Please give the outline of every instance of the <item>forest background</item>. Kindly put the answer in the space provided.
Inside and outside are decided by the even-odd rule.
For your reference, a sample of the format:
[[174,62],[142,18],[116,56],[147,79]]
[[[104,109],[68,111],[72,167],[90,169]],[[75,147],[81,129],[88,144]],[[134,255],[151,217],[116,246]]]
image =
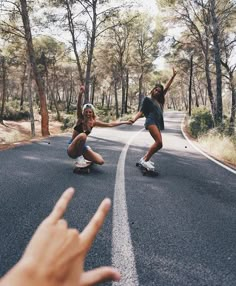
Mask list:
[[[84,102],[92,102],[97,108],[98,116],[104,120],[130,118],[139,108],[144,96],[148,95],[152,87],[158,82],[165,84],[171,75],[173,66],[178,73],[166,99],[166,109],[186,111],[186,131],[205,148],[211,151],[213,155],[231,164],[236,165],[236,146],[235,123],[236,92],[235,83],[236,51],[235,47],[236,39],[236,0],[208,0],[155,0],[156,10],[149,13],[142,8],[143,1],[81,0],[36,0],[32,1],[20,0],[11,1],[0,0],[0,120],[1,144],[10,143],[19,139],[10,135],[13,122],[28,122],[29,130],[28,134],[32,138],[37,137],[38,131],[44,137],[73,127],[76,117],[76,104],[80,86],[85,85]],[[164,56],[166,66],[157,65]]]

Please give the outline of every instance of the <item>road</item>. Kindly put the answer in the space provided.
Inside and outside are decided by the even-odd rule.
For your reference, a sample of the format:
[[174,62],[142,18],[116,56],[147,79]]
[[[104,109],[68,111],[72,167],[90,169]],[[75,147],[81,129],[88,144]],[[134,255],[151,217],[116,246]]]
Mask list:
[[143,176],[134,163],[145,153],[152,140],[148,132],[143,129],[144,120],[140,119],[132,126],[123,126],[112,128],[94,128],[88,143],[93,149],[101,153],[105,160],[104,166],[93,166],[90,175],[73,175],[73,161],[66,154],[67,141],[71,135],[56,136],[41,141],[0,152],[0,224],[1,228],[0,243],[0,275],[4,274],[20,257],[26,245],[37,226],[47,215],[63,190],[70,186],[77,190],[65,216],[70,226],[81,230],[87,224],[103,197],[110,197],[113,202],[113,207],[87,258],[85,268],[89,269],[102,265],[112,264],[118,267],[122,274],[122,280],[118,283],[106,283],[102,285],[124,285],[129,286],[154,285],[170,286],[205,285],[234,286],[236,279],[236,175],[211,161],[196,150],[183,136],[180,127],[183,114],[176,112],[165,112],[165,129],[162,134],[164,146],[161,151],[153,156],[153,160],[160,170],[160,175],[156,177]]

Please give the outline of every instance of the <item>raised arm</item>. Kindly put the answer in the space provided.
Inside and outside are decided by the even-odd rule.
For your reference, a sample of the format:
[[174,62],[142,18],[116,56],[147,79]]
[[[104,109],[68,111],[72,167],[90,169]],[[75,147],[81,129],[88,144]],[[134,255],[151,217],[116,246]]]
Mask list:
[[174,79],[177,73],[173,67],[173,75],[172,76],[166,85],[163,92],[165,96],[165,94],[166,94]]
[[85,88],[86,87],[82,86],[81,85],[78,97],[77,106],[77,119],[81,118],[82,116],[82,97],[84,93],[85,89]]

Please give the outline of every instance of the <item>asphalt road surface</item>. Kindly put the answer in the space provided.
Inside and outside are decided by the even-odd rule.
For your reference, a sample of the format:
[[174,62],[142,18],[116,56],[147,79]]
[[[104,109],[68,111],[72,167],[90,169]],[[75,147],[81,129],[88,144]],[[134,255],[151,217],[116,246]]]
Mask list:
[[151,285],[172,286],[204,286],[236,286],[236,175],[208,159],[196,150],[183,136],[180,127],[183,114],[176,112],[165,112],[165,129],[162,134],[164,146],[162,150],[152,158],[161,174],[157,177],[143,176],[135,164],[144,154],[153,140],[147,131],[143,129],[144,120],[140,119],[132,126],[123,125],[115,128],[94,128],[89,138],[89,145],[104,157],[106,163],[102,166],[93,166],[90,174],[78,175],[73,173],[74,160],[70,159],[66,153],[67,144],[70,134],[51,138],[0,152],[0,276],[17,262],[37,226],[47,215],[63,191],[70,186],[75,188],[76,192],[65,216],[70,226],[81,230],[87,223],[104,197],[110,197],[113,202],[113,207],[87,258],[85,268],[89,269],[99,266],[112,264],[118,267],[122,274],[122,280],[118,283],[106,283],[102,285],[147,286]]

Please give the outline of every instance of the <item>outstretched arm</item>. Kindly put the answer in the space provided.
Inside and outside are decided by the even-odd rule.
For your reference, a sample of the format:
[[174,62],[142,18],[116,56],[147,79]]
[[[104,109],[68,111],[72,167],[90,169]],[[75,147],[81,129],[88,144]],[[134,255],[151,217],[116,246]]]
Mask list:
[[129,121],[132,123],[133,123],[144,115],[143,114],[140,110],[134,117],[134,118]]
[[74,193],[74,189],[70,188],[64,192],[51,213],[38,227],[19,262],[0,280],[0,286],[59,286],[68,285],[73,286],[96,285],[101,282],[112,280],[119,281],[120,275],[118,271],[111,267],[101,267],[85,272],[84,269],[85,259],[97,234],[101,227],[107,215],[111,205],[110,199],[104,199],[97,210],[95,214],[88,224],[82,232],[78,232],[78,230],[69,228],[66,221],[62,218]]
[[133,124],[129,121],[131,120],[126,120],[128,121],[116,121],[108,122],[108,123],[100,121],[96,121],[94,126],[101,127],[112,127],[119,126],[125,124],[129,124],[127,125]]
[[166,94],[174,79],[177,73],[173,67],[173,75],[172,76],[166,85],[163,92],[165,96],[165,94]]
[[82,97],[84,93],[85,89],[85,87],[83,86],[81,86],[80,89],[77,102],[77,119],[78,119],[82,117]]

